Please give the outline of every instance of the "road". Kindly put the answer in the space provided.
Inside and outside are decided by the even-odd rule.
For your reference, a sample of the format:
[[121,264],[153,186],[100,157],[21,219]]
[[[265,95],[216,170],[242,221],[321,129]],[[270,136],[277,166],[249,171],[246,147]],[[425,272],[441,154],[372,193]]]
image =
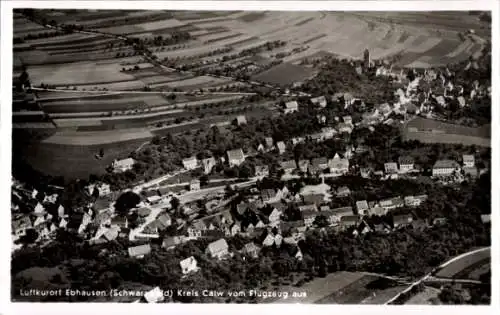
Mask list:
[[[447,261],[439,266],[435,268],[429,273],[424,276],[418,280],[414,282],[407,288],[396,295],[383,304],[388,305],[394,302],[403,294],[408,292],[414,287],[419,284],[428,280],[432,281],[434,273],[452,263],[457,260],[461,259],[470,255],[473,255],[479,252],[483,251],[490,250],[490,247],[484,247],[486,248],[482,248],[474,250],[468,252],[455,257]],[[447,279],[451,281],[452,283],[452,279]]]

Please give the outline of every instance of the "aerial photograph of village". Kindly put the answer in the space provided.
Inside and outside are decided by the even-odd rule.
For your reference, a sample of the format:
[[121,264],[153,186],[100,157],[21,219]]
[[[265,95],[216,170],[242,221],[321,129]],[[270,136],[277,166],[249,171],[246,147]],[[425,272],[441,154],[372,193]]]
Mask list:
[[237,11],[38,9],[13,10],[11,234],[11,302],[225,303],[268,303],[410,305],[490,304],[491,294],[491,24],[491,11]]

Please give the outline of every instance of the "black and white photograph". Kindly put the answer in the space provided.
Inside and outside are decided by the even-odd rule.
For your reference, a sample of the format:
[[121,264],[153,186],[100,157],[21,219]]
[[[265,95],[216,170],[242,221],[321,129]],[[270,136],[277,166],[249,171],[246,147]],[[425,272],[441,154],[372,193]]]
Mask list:
[[11,173],[9,193],[2,202],[10,202],[10,299],[13,304],[21,302],[122,303],[151,303],[417,305],[491,305],[492,111],[492,10],[399,10],[373,11],[376,2],[362,10],[265,10],[228,10],[216,7],[206,10],[137,7],[105,9],[20,7],[12,9],[12,56]]

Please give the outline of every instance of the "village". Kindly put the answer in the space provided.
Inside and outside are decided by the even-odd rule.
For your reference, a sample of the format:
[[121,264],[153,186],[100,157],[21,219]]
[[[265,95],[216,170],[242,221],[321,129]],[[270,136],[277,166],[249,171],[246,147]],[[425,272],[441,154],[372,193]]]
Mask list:
[[[347,144],[345,151],[309,160],[283,160],[279,163],[280,179],[284,184],[282,188],[257,190],[256,183],[270,176],[269,165],[256,165],[253,178],[237,179],[240,183],[203,188],[197,178],[177,186],[186,187],[175,193],[167,186],[141,184],[121,192],[111,191],[109,183],[97,182],[87,186],[87,195],[97,197],[83,211],[67,213],[58,200],[58,194],[65,193],[54,187],[54,194],[26,190],[21,183],[13,182],[13,242],[27,236],[30,230],[36,231],[36,244],[47,244],[59,228],[75,232],[92,244],[101,244],[122,238],[141,244],[129,247],[128,254],[139,259],[152,252],[151,240],[167,250],[196,239],[204,238],[213,240],[206,248],[206,255],[218,260],[232,257],[226,239],[239,236],[249,241],[238,252],[252,258],[258,257],[261,247],[280,247],[282,243],[294,246],[293,255],[299,261],[303,254],[297,244],[313,229],[333,229],[337,231],[351,231],[353,237],[368,233],[387,233],[410,225],[431,226],[442,223],[444,217],[425,222],[414,221],[411,214],[394,215],[392,223],[367,224],[366,217],[383,216],[400,207],[417,207],[427,199],[427,195],[394,196],[379,200],[358,200],[349,204],[350,187],[342,185],[333,187],[325,183],[325,179],[334,179],[341,184],[343,176],[358,176],[365,179],[394,180],[401,178],[413,179],[423,175],[445,184],[454,184],[478,176],[488,169],[478,169],[473,154],[463,155],[461,160],[436,160],[431,170],[421,169],[410,156],[400,156],[397,161],[386,161],[381,170],[350,165],[352,157],[367,150],[366,145]],[[386,103],[378,106],[374,111],[364,113],[361,121],[355,122],[349,114],[327,123],[325,116],[318,115],[318,124],[323,125],[321,132],[276,142],[269,136],[251,152],[244,152],[241,148],[227,151],[225,158],[216,159],[212,157],[199,160],[194,156],[183,159],[181,173],[201,169],[208,178],[217,164],[224,163],[230,167],[242,165],[249,156],[267,153],[278,157],[302,142],[318,143],[352,133],[355,128],[367,127],[373,132],[378,124],[405,124],[415,115],[432,117],[432,108],[423,101],[420,107],[415,106],[415,100],[422,95],[416,92],[419,80],[442,80],[443,95],[431,95],[439,101],[454,99],[453,92],[457,92],[461,106],[465,106],[462,87],[454,87],[452,82],[438,77],[431,71],[426,71],[423,76],[418,76],[408,84],[406,92],[400,88],[395,92],[400,100],[392,106]],[[138,199],[131,208],[118,214],[115,210],[115,202],[120,193],[134,193]],[[306,186],[294,195],[287,187],[287,181],[309,178],[321,179],[319,184]],[[199,269],[195,257],[179,257],[179,267],[185,276]],[[112,168],[115,173],[125,172],[133,168],[134,159],[129,158],[113,162]],[[333,96],[348,106],[363,106],[363,101],[345,93]],[[300,107],[297,101],[288,101],[283,104],[283,114],[287,115],[298,111]],[[328,105],[324,95],[309,99],[312,105],[323,108]],[[294,206],[300,214],[293,221],[285,220],[285,212]],[[348,200],[342,207],[330,208],[331,197]],[[468,100],[473,101],[474,94],[486,92],[475,85]],[[22,215],[16,200],[32,210]],[[238,116],[235,122],[237,126],[247,124],[245,116]],[[233,201],[244,188],[244,199],[235,205]],[[392,113],[403,115],[401,122],[389,117]],[[135,220],[129,223],[132,214]]]

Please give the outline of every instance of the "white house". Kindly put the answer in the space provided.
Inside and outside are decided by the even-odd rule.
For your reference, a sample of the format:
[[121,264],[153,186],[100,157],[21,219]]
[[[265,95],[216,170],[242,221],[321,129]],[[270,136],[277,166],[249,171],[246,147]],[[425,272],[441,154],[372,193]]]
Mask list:
[[243,115],[239,115],[241,116],[237,116],[236,121],[238,126],[240,126],[248,123],[247,122],[247,121],[245,116]]
[[229,166],[237,166],[241,164],[245,161],[245,156],[241,148],[240,149],[236,149],[228,151],[227,152]]
[[285,103],[284,113],[286,114],[296,112],[298,111],[298,105],[297,101],[290,101]]
[[453,174],[455,170],[457,170],[459,166],[458,163],[452,160],[438,160],[434,165],[432,171],[432,176],[438,177],[441,176],[449,176]]
[[368,204],[366,200],[361,200],[363,201],[357,201],[356,203],[356,207],[359,215],[364,215],[369,209]]
[[222,259],[228,255],[229,254],[228,249],[228,245],[225,239],[222,238],[209,244],[206,250],[206,254],[213,258]]
[[282,141],[278,141],[280,142],[277,142],[276,146],[279,152],[279,154],[281,154],[285,153],[286,149],[286,146],[284,142]]
[[144,294],[144,299],[149,303],[156,303],[160,302],[164,300],[164,296],[163,292],[159,287],[155,287],[155,288],[145,293]]
[[394,174],[398,172],[398,167],[397,163],[393,162],[386,162],[388,163],[384,163],[384,167],[386,175],[387,174]]
[[198,270],[197,263],[196,259],[192,256],[190,257],[185,259],[181,261],[180,262],[180,266],[183,274],[185,275],[192,272],[196,272]]
[[190,191],[193,191],[200,190],[200,181],[197,179],[190,181]]
[[207,174],[211,173],[212,170],[216,163],[215,159],[212,157],[210,157],[202,160],[203,170],[204,168],[204,173]]
[[128,170],[131,170],[134,164],[135,164],[135,160],[131,158],[127,158],[127,159],[118,160],[114,160],[112,164],[113,171],[116,172],[124,172]]
[[328,161],[328,166],[331,174],[334,174],[340,176],[346,174],[349,170],[349,160],[345,158],[341,158],[338,154],[335,154],[334,158]]
[[468,167],[470,168],[475,167],[475,160],[474,155],[463,155],[463,165],[464,167]]
[[282,212],[276,208],[275,207],[269,216],[269,225],[271,226],[275,226],[280,222],[281,218]]
[[110,185],[105,183],[98,183],[96,184],[91,184],[87,186],[87,191],[89,195],[93,195],[92,194],[94,191],[94,189],[97,189],[99,193],[99,196],[103,196],[107,195],[111,193]]
[[311,98],[310,100],[312,104],[317,105],[323,108],[326,107],[327,103],[325,96],[318,96],[320,97]]
[[198,165],[198,161],[196,157],[194,156],[187,158],[182,160],[183,167],[187,170],[191,170],[196,169]]

